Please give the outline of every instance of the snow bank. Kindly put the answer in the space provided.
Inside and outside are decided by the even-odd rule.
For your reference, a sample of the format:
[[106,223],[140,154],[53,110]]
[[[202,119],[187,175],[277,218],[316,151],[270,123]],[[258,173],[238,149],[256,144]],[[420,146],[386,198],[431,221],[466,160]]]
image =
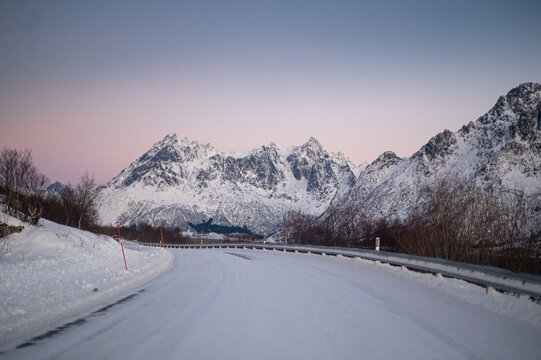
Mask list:
[[[431,274],[412,271],[388,264],[378,263],[364,259],[358,258],[354,259],[366,268],[375,271],[385,272],[393,274],[407,281],[425,285],[425,286],[435,288],[448,295],[459,299],[467,303],[478,306],[486,310],[497,313],[510,319],[514,319],[531,325],[541,329],[541,306],[536,302],[531,300],[525,295],[515,296],[511,294],[506,294],[495,291],[487,294],[484,287],[472,284],[462,280],[435,276]],[[344,258],[351,262],[348,258]]]
[[141,286],[172,267],[175,258],[172,253],[159,248],[145,248],[129,241],[123,241],[129,271],[125,270],[120,244],[108,236],[100,236],[61,225],[42,219],[37,227],[23,224],[8,215],[0,213],[0,220],[11,225],[24,225],[25,229],[20,233],[16,233],[7,237],[7,245],[0,256],[0,349],[6,345],[26,340],[34,334],[47,330],[70,317],[76,316],[83,312],[112,301]]

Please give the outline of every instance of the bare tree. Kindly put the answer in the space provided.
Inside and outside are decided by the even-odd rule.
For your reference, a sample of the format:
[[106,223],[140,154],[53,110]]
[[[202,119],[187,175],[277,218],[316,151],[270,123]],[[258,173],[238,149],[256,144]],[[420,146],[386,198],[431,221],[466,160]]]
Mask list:
[[30,184],[34,179],[31,179],[31,177],[35,176],[37,171],[33,163],[31,150],[28,149],[24,150],[18,151],[19,154],[17,164],[15,170],[15,180],[14,184],[15,200],[15,206],[21,208],[21,204],[19,204],[22,193],[28,189]]
[[299,211],[292,210],[284,211],[283,218],[282,238],[285,243],[308,244],[318,244],[319,239],[317,225],[312,217]]
[[43,214],[43,202],[45,195],[45,186],[49,183],[47,176],[41,173],[32,165],[28,171],[26,178],[26,192],[23,196],[27,199],[25,209],[30,216],[31,225],[36,225]]
[[452,180],[440,180],[424,190],[428,200],[416,208],[403,225],[395,228],[395,235],[403,251],[412,254],[468,262],[485,265],[502,266],[515,271],[539,272],[539,263],[537,259],[541,253],[539,233],[529,227],[525,201],[520,192],[504,195],[491,190],[485,190],[473,184]]
[[95,190],[95,181],[94,176],[90,176],[87,171],[85,172],[75,190],[76,194],[77,203],[80,212],[78,224],[79,229],[81,229],[83,221],[85,217],[90,218],[95,212],[95,200],[97,194]]
[[75,191],[72,185],[69,184],[62,187],[59,192],[58,195],[62,208],[64,215],[65,222],[63,223],[67,226],[70,226],[70,221],[71,215],[75,209],[77,200]]
[[4,148],[0,154],[0,184],[4,193],[6,194],[6,203],[9,215],[13,215],[13,210],[17,210],[18,216],[24,221],[30,220],[32,224],[36,224],[43,213],[44,188],[48,181],[47,177],[39,172],[33,163],[31,150],[19,150]]
[[323,241],[326,245],[345,247],[354,247],[359,246],[362,240],[366,235],[365,220],[366,216],[361,213],[355,204],[351,203],[341,207],[336,207],[331,205],[320,219],[321,228],[325,238]]
[[2,190],[6,196],[6,200],[5,200],[8,212],[11,216],[13,213],[13,206],[14,198],[16,190],[16,185],[17,169],[19,161],[19,152],[15,149],[9,149],[6,146],[0,153],[0,183]]

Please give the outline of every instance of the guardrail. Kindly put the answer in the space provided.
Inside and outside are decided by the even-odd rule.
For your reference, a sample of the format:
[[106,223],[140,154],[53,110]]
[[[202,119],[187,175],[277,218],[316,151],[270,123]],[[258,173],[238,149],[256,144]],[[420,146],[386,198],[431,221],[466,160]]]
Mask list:
[[526,274],[519,274],[500,268],[463,263],[435,258],[430,258],[397,253],[363,249],[289,245],[254,243],[227,243],[205,244],[172,244],[150,243],[138,243],[145,246],[185,249],[206,248],[230,248],[274,250],[278,251],[330,255],[364,259],[418,271],[432,273],[439,277],[443,276],[462,280],[485,287],[487,295],[496,290],[529,296],[533,300],[541,302],[541,276]]

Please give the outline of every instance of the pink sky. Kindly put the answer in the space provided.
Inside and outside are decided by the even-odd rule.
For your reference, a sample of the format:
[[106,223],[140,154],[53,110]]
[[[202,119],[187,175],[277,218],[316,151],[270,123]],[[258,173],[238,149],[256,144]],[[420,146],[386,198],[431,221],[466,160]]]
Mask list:
[[105,183],[140,156],[168,133],[175,132],[180,136],[211,144],[219,151],[248,150],[274,141],[281,147],[304,144],[310,136],[316,137],[328,151],[343,151],[354,163],[371,162],[384,151],[391,150],[402,156],[409,156],[427,142],[429,138],[446,128],[454,131],[486,112],[507,89],[480,97],[462,92],[445,92],[441,89],[396,89],[364,92],[362,88],[349,90],[353,95],[338,98],[316,93],[293,96],[293,92],[273,92],[270,99],[255,99],[239,89],[235,91],[220,90],[215,94],[184,93],[180,87],[152,89],[153,84],[131,84],[125,88],[84,87],[67,89],[61,92],[42,92],[41,96],[18,101],[16,97],[1,109],[4,116],[10,119],[9,126],[1,130],[0,141],[8,147],[32,149],[36,165],[53,180],[75,183],[86,170],[95,175],[98,182]]
[[488,111],[499,97],[522,82],[541,82],[541,47],[537,45],[541,31],[540,2],[496,2],[487,7],[478,2],[459,1],[447,3],[390,1],[283,2],[279,1],[251,3],[232,1],[213,4],[204,2],[174,3],[158,0],[135,5],[131,2],[0,2],[0,145],[21,149],[32,148],[36,165],[54,181],[75,183],[86,170],[101,184],[108,181],[170,132],[204,143],[210,142],[219,151],[248,150],[274,141],[280,147],[303,144],[311,136],[317,138],[328,151],[342,151],[355,163],[370,162],[389,149],[401,156],[409,156],[444,128],[454,131]]

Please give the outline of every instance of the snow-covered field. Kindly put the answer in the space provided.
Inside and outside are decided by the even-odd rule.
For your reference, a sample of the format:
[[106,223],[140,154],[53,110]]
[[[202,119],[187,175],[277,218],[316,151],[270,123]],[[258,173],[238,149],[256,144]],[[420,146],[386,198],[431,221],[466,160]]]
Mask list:
[[460,281],[422,274],[365,260],[264,250],[213,249],[181,249],[172,251],[176,257],[174,268],[150,283],[128,300],[97,313],[82,313],[75,324],[49,337],[28,342],[26,347],[8,351],[2,355],[7,358],[42,359],[149,359],[396,359],[538,359],[541,352],[541,306],[526,299],[495,293],[487,296],[483,288]]
[[31,226],[0,212],[0,221],[12,225],[23,225],[25,229],[0,240],[8,242],[0,254],[0,351],[15,346],[31,337],[64,323],[66,320],[113,301],[148,282],[172,267],[174,260],[173,254],[162,249],[141,247],[128,241],[124,241],[125,252],[129,271],[125,270],[120,244],[108,236],[98,236],[91,233],[59,225],[42,219],[38,226]]

